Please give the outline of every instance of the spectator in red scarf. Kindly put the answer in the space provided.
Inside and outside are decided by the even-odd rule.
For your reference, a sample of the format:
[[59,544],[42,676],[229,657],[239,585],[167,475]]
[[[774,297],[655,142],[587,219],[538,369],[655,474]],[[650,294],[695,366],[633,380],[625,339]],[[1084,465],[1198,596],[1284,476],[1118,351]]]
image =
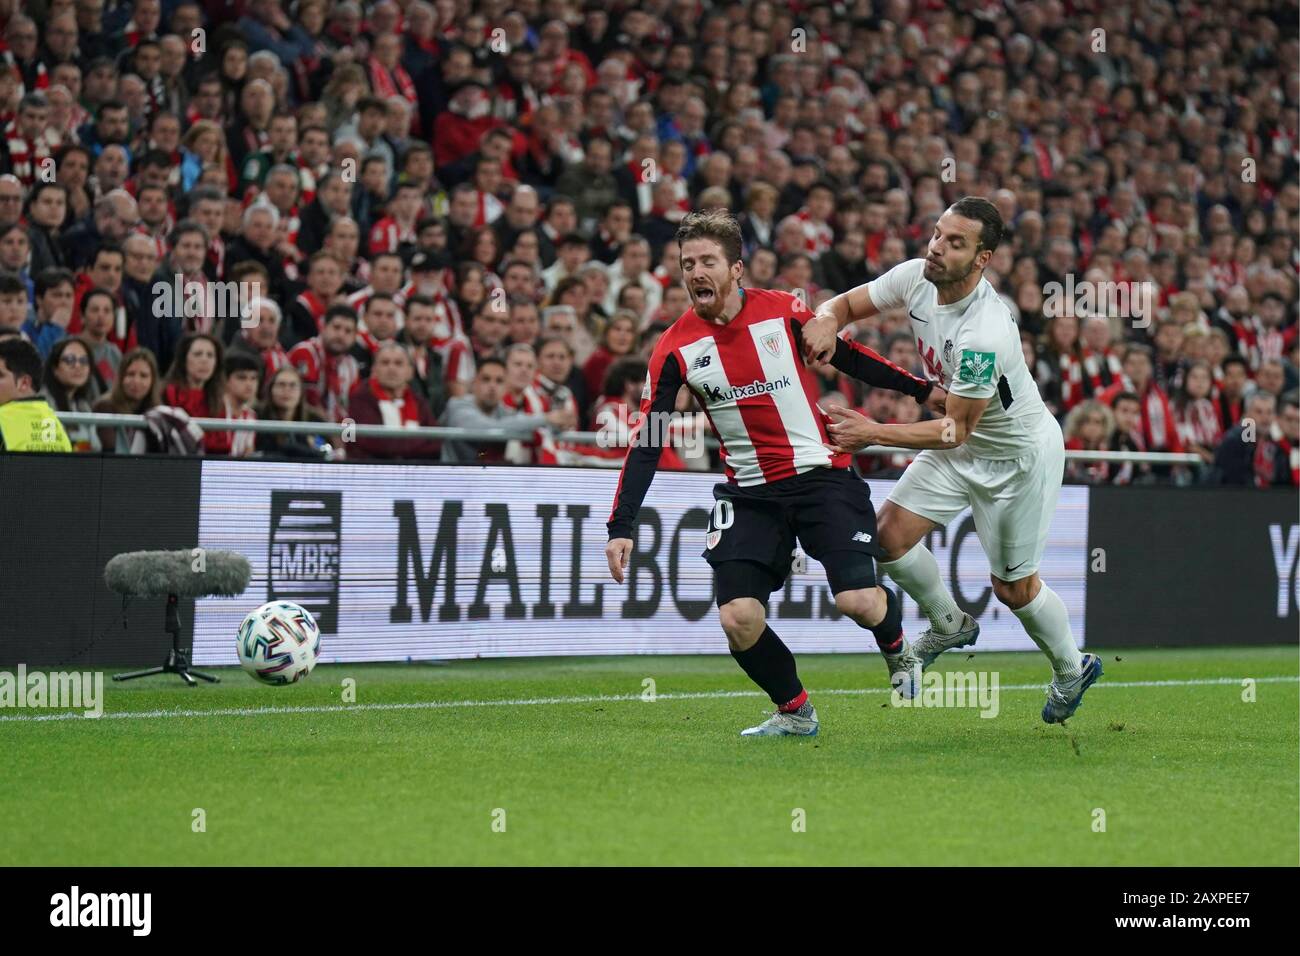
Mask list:
[[[382,425],[393,428],[431,427],[436,423],[429,408],[409,385],[413,374],[411,361],[405,349],[395,343],[381,345],[375,356],[370,378],[365,380],[352,397],[348,415],[359,425]],[[349,454],[353,458],[394,459],[429,458],[438,455],[439,443],[426,439],[407,440],[358,436]]]
[[[258,419],[254,405],[260,389],[263,365],[260,358],[245,351],[230,350],[224,359],[223,366],[225,384],[220,417],[238,421],[252,421]],[[229,456],[233,458],[243,458],[251,456],[255,449],[256,433],[249,431],[231,431]]]
[[1147,451],[1182,452],[1182,447],[1168,397],[1155,383],[1151,348],[1143,345],[1131,345],[1124,351],[1122,380],[1103,392],[1101,398],[1113,407],[1113,399],[1122,391],[1134,392],[1141,401],[1141,432]]
[[458,86],[449,98],[447,111],[439,114],[435,120],[433,138],[436,164],[440,168],[454,163],[475,151],[488,129],[501,125],[501,121],[491,115],[491,99],[486,86],[474,80],[467,80]]
[[341,290],[343,282],[343,272],[341,264],[331,253],[323,250],[312,255],[308,263],[306,276],[307,288],[296,297],[288,310],[288,321],[280,328],[281,341],[291,348],[299,342],[320,334],[327,310]]
[[1228,431],[1215,452],[1214,465],[1207,479],[1209,483],[1264,488],[1280,485],[1287,486],[1292,484],[1292,471],[1289,451],[1283,449],[1273,434],[1277,401],[1270,392],[1256,391],[1247,403],[1247,413],[1240,424]]
[[[1116,451],[1143,452],[1147,450],[1141,428],[1141,399],[1132,392],[1123,391],[1115,395],[1111,407],[1114,418],[1114,429],[1107,444],[1110,449]],[[1111,470],[1112,484],[1123,485],[1135,483],[1150,483],[1153,479],[1151,464],[1124,462],[1116,464]]]
[[1185,335],[1183,327],[1171,319],[1158,323],[1155,329],[1153,340],[1155,352],[1154,357],[1154,377],[1157,384],[1168,394],[1172,394],[1180,388],[1187,363],[1183,354]]
[[[1066,450],[1108,450],[1108,439],[1114,428],[1114,418],[1109,408],[1099,401],[1089,399],[1076,405],[1067,416],[1063,427]],[[1089,484],[1107,483],[1109,479],[1109,463],[1102,461],[1087,461],[1069,460],[1066,465],[1066,479]]]
[[[173,363],[164,380],[162,403],[182,409],[193,418],[224,418],[224,382],[222,370],[224,350],[218,339],[206,333],[192,333],[183,337],[177,347]],[[205,431],[204,448],[208,454],[223,455],[229,453],[232,443],[232,432]]]
[[282,314],[279,305],[271,299],[258,297],[247,303],[247,316],[241,319],[241,332],[228,349],[231,354],[238,352],[252,356],[261,363],[261,376],[263,381],[268,381],[275,372],[290,364],[288,354],[279,341]]
[[1173,407],[1180,438],[1186,450],[1199,455],[1207,464],[1214,460],[1214,450],[1222,437],[1224,430],[1214,403],[1210,397],[1213,386],[1211,367],[1203,360],[1192,364],[1185,373],[1181,387],[1175,397]]
[[360,369],[356,358],[351,353],[357,337],[358,316],[353,309],[345,305],[334,305],[327,310],[322,321],[320,334],[298,343],[289,353],[290,361],[303,377],[306,401],[324,410],[331,421],[341,421],[347,416],[352,392],[360,380]]
[[399,181],[392,197],[387,204],[387,215],[377,220],[370,230],[368,244],[368,254],[373,256],[383,253],[401,253],[404,259],[409,259],[416,246],[416,224],[420,213],[421,193],[419,185],[409,181]]
[[[442,421],[446,426],[473,429],[501,428],[514,438],[524,440],[532,438],[538,430],[549,426],[566,427],[572,416],[568,409],[559,409],[541,414],[524,415],[506,405],[503,398],[507,389],[506,365],[500,358],[492,357],[480,362],[468,394],[449,399]],[[481,442],[449,440],[443,444],[441,457],[444,462],[499,462],[503,460],[505,446],[503,442]]]
[[404,34],[405,46],[401,63],[408,73],[415,76],[435,67],[442,51],[436,35],[438,16],[432,4],[420,0],[416,0],[407,8]]
[[[514,343],[507,347],[505,353],[506,376],[502,404],[524,416],[542,416],[551,410],[545,394],[536,384],[537,364],[536,352],[530,343]],[[515,464],[553,464],[557,462],[556,447],[553,436],[548,430],[540,429],[526,439],[516,439],[509,442],[505,450],[505,460]],[[568,409],[562,428],[576,427],[576,413]]]
[[1233,354],[1222,360],[1222,374],[1213,401],[1224,432],[1232,428],[1241,420],[1245,393],[1249,380],[1248,363],[1242,355]]
[[[401,63],[402,39],[395,33],[381,33],[375,37],[374,45],[366,65],[373,95],[384,100],[398,95],[414,108],[417,102],[416,89],[411,77]],[[411,132],[415,132],[418,125],[418,114],[412,109]]]
[[1110,319],[1104,315],[1090,315],[1081,321],[1079,349],[1079,362],[1081,366],[1082,388],[1085,397],[1095,397],[1117,381],[1122,374],[1122,364],[1120,358],[1110,346],[1112,335]]
[[[80,332],[83,326],[83,300],[86,293],[94,287],[106,290],[120,304],[125,262],[124,250],[115,244],[107,243],[97,248],[88,270],[76,276],[75,298],[69,330],[73,334]],[[115,321],[109,326],[108,337],[124,352],[136,346],[126,314],[123,310],[115,310]]]
[[1048,323],[1038,364],[1040,369],[1039,385],[1043,400],[1054,415],[1060,417],[1067,413],[1084,398],[1083,371],[1078,355],[1079,321],[1073,314],[1062,314],[1052,318]]
[[330,48],[324,34],[327,4],[326,0],[301,0],[296,6],[296,16],[295,25],[311,42],[310,50],[306,50],[291,64],[298,98],[303,101],[319,100],[323,91],[323,84],[328,78],[329,70],[321,68],[328,62]]
[[58,145],[57,139],[52,139],[49,131],[50,107],[45,95],[39,92],[29,92],[20,103],[16,117],[6,124],[0,137],[0,171],[13,174],[24,187],[31,187]]
[[575,63],[582,69],[587,88],[596,84],[596,74],[588,57],[580,51],[569,47],[569,29],[565,22],[557,19],[546,23],[542,29],[537,51],[537,57],[553,64],[555,81],[559,80],[568,64]]

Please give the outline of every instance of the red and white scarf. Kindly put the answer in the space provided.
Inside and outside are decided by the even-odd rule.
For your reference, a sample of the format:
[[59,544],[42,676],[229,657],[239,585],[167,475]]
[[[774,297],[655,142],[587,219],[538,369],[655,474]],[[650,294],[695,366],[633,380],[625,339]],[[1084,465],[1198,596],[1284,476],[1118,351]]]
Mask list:
[[393,96],[400,96],[414,105],[417,98],[415,86],[410,76],[399,63],[391,71],[385,67],[375,58],[371,57],[367,65],[373,93],[377,97],[385,100]]
[[400,398],[394,398],[372,377],[368,382],[371,393],[377,401],[382,423],[385,427],[398,428],[411,428],[420,426],[418,404],[413,392],[407,387]]
[[[231,445],[229,452],[230,457],[236,457],[241,458],[250,456],[255,449],[256,433],[242,430],[232,432]],[[224,415],[226,419],[243,421],[256,420],[257,416],[253,409],[246,407],[236,409],[228,395],[224,399]]]
[[12,174],[27,188],[35,184],[37,169],[45,161],[51,158],[58,145],[57,134],[51,129],[44,130],[34,139],[27,138],[19,129],[19,121],[16,117],[4,127],[3,135],[7,143]]
[[[505,451],[505,460],[517,464],[556,464],[556,449],[553,436],[546,430],[537,430],[530,440],[512,440],[507,443]],[[540,415],[549,411],[549,401],[536,386],[526,386],[518,396],[509,390],[502,396],[502,406],[514,409],[524,415]]]
[[[1148,386],[1145,394],[1140,394],[1143,437],[1148,451],[1182,451],[1169,401],[1166,395],[1152,382]],[[1126,390],[1137,393],[1137,390],[1125,375],[1122,379]]]
[[1193,444],[1212,449],[1218,444],[1223,432],[1218,413],[1212,401],[1206,398],[1189,401],[1182,409],[1175,411],[1180,437],[1185,444]]
[[1099,353],[1085,348],[1081,355],[1082,374],[1086,380],[1086,395],[1094,397],[1118,380],[1122,374],[1122,364],[1120,359],[1111,349],[1106,349]]
[[1071,409],[1084,398],[1083,377],[1083,364],[1069,353],[1063,352],[1056,355],[1056,359],[1059,371],[1060,387],[1060,412],[1065,412]]

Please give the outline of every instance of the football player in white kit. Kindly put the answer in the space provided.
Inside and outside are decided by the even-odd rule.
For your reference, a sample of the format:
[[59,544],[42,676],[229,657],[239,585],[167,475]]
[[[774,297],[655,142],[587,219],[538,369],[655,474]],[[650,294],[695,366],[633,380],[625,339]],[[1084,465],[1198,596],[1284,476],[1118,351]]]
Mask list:
[[1063,600],[1039,579],[1038,570],[1063,477],[1064,449],[1062,431],[1044,405],[1023,356],[1018,328],[1008,309],[982,273],[1002,238],[1003,224],[996,206],[981,197],[966,197],[951,205],[938,220],[925,257],[904,262],[872,281],[841,294],[821,306],[802,332],[808,360],[819,364],[832,354],[838,332],[850,323],[883,311],[906,308],[928,376],[948,391],[944,418],[907,425],[877,423],[841,405],[826,408],[837,421],[828,428],[839,447],[853,452],[871,444],[921,449],[878,513],[879,543],[887,557],[879,566],[915,600],[932,625],[912,645],[924,668],[946,650],[974,644],[979,634],[978,622],[959,608],[943,583],[937,561],[921,540],[970,506],[977,534],[990,563],[993,593],[1018,617],[1031,638],[1050,659],[1054,674],[1041,715],[1047,723],[1062,722],[1077,710],[1085,690],[1103,674],[1100,658],[1077,650]]

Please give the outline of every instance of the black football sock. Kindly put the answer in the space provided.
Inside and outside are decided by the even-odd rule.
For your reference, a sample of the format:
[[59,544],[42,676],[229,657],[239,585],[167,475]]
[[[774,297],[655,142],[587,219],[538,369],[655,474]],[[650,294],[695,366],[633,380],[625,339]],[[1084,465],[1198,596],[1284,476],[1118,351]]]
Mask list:
[[888,588],[882,588],[886,597],[887,606],[884,618],[874,626],[870,628],[882,653],[896,653],[901,650],[903,637],[902,628],[902,617],[901,602],[892,590]]
[[731,650],[732,656],[755,684],[759,686],[782,711],[797,711],[807,700],[807,695],[798,679],[795,660],[789,649],[770,627],[766,627],[756,642],[748,649],[741,651]]

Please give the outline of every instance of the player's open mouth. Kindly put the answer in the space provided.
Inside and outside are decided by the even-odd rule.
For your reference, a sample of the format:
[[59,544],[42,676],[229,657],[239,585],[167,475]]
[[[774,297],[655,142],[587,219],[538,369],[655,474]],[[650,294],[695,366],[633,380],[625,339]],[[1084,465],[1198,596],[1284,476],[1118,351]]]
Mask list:
[[693,291],[697,302],[712,302],[714,297],[714,292],[712,288],[708,286],[696,286]]

